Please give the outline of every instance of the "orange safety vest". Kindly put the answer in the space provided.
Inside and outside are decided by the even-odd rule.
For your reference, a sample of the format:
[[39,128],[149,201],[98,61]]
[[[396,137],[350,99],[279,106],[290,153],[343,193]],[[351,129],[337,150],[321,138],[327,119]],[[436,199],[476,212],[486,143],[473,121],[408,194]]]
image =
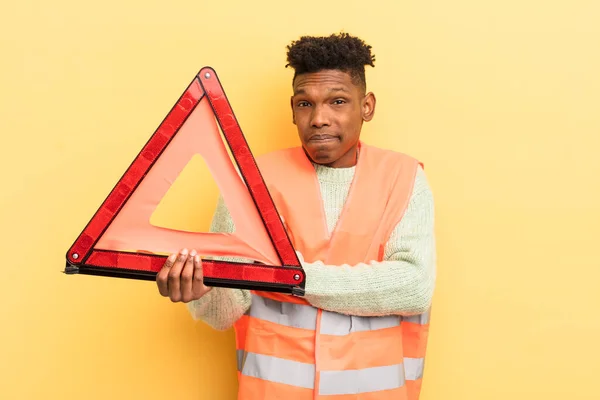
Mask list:
[[[234,325],[238,355],[239,399],[250,400],[324,400],[328,399],[343,400],[415,400],[419,398],[427,342],[429,313],[408,317],[393,316],[373,317],[350,316],[315,308],[302,298],[277,293],[252,291],[251,309]],[[263,176],[296,250],[309,262],[320,260],[329,265],[353,264],[382,260],[387,240],[405,212],[412,192],[418,161],[406,155],[360,143],[360,152],[350,192],[336,228],[329,237],[316,172],[301,147],[281,150],[256,158]]]

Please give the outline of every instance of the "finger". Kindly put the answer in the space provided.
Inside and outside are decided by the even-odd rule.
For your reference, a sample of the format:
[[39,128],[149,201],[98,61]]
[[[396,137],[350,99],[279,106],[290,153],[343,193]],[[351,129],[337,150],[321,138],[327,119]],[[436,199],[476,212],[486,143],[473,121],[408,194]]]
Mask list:
[[181,274],[181,287],[182,301],[187,303],[192,300],[193,293],[192,290],[192,281],[194,270],[194,265],[193,265],[196,254],[195,250],[192,250],[186,262]]
[[203,277],[203,267],[202,262],[198,254],[194,259],[194,263],[193,286],[193,295],[196,299],[200,297],[209,290],[204,284]]
[[165,263],[161,269],[158,273],[156,279],[159,292],[162,296],[167,297],[168,295],[168,276],[169,272],[173,265],[176,259],[177,255],[176,253],[172,253],[167,259]]
[[172,302],[176,302],[181,301],[181,290],[180,286],[181,274],[182,270],[187,259],[188,253],[187,249],[183,249],[180,253],[174,265],[170,269],[168,278],[169,296]]

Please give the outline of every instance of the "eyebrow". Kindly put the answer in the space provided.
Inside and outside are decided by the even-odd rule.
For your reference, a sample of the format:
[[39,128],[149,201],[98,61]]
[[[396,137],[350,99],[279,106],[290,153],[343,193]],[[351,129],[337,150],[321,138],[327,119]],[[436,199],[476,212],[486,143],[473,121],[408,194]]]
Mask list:
[[328,91],[332,92],[338,92],[351,93],[348,90],[342,87],[338,88],[333,88]]
[[[337,87],[339,88],[333,88],[329,89],[329,92],[341,92],[350,93],[349,91],[342,87]],[[303,89],[299,89],[294,91],[294,95],[306,94],[306,91]]]

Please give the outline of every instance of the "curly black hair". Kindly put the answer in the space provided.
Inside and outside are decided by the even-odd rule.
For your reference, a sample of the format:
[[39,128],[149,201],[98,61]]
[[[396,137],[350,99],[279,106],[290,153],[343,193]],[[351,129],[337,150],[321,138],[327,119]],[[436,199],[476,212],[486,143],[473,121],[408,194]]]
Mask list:
[[375,56],[371,53],[371,47],[362,40],[347,33],[340,33],[327,36],[304,36],[287,46],[287,61],[286,68],[291,67],[295,70],[294,79],[300,74],[330,69],[340,70],[350,74],[355,84],[365,90],[366,86],[365,71],[365,64],[374,67]]

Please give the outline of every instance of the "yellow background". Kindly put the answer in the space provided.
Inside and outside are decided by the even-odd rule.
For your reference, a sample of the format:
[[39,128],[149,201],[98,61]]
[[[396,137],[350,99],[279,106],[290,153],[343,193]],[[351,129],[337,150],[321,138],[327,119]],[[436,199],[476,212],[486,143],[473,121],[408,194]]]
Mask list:
[[[2,135],[1,245],[2,265],[0,299],[0,399],[233,399],[236,390],[232,332],[219,333],[192,321],[185,308],[160,297],[153,283],[61,274],[66,250],[196,72],[205,64],[215,67],[254,152],[258,154],[297,143],[288,105],[291,71],[285,68],[285,45],[302,34],[323,34],[343,30],[360,36],[375,48],[376,67],[368,70],[368,85],[378,98],[375,120],[364,127],[364,141],[413,154],[424,161],[436,197],[439,277],[422,400],[599,399],[600,343],[599,292],[600,186],[600,5],[596,0],[546,1],[308,1],[304,2],[262,1],[23,1],[0,5],[0,131]],[[197,206],[203,188],[199,185],[178,196],[183,205],[168,210],[174,220],[194,226],[210,218],[210,209]]]

